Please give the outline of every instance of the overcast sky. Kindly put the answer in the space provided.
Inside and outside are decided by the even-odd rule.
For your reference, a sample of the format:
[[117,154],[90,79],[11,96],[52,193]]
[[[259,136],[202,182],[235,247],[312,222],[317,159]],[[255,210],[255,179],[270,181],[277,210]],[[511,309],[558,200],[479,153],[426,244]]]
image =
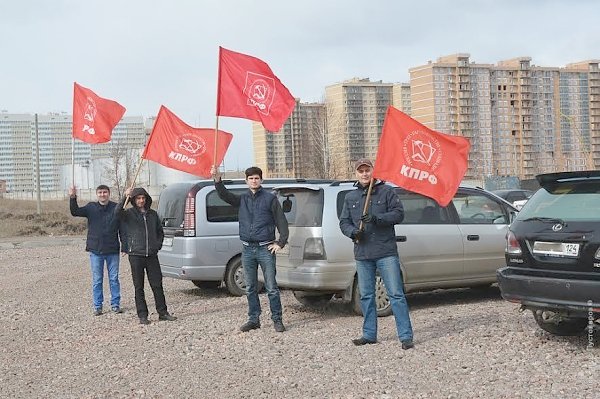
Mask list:
[[[162,103],[189,124],[198,127],[214,127],[219,46],[258,57],[267,62],[293,95],[305,102],[321,101],[325,86],[354,77],[365,77],[386,82],[409,82],[408,69],[447,54],[469,53],[473,62],[490,63],[520,56],[530,56],[536,66],[562,66],[571,62],[600,58],[600,2],[589,0],[544,1],[540,0],[459,0],[449,1],[305,0],[299,1],[271,0],[256,1],[206,0],[171,1],[139,0],[0,0],[0,109],[15,113],[72,112],[73,81],[77,82],[104,97],[116,100],[127,108],[127,115],[154,116]],[[225,161],[226,169],[244,168],[253,163],[251,121],[220,117],[219,127],[235,135]]]

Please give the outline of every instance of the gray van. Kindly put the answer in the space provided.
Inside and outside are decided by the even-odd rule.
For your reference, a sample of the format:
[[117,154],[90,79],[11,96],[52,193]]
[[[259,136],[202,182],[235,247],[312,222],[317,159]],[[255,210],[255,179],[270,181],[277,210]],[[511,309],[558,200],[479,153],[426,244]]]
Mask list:
[[[163,276],[192,281],[199,288],[217,288],[223,281],[230,294],[240,296],[245,293],[245,286],[241,258],[242,243],[239,239],[238,218],[238,209],[221,200],[216,191],[212,180],[173,183],[162,191],[159,198],[158,213],[163,223],[165,235],[162,248],[158,255]],[[330,183],[332,180],[276,179],[266,179],[261,186],[268,188],[278,184],[307,183]],[[224,180],[224,184],[234,193],[240,194],[248,189],[244,179]]]
[[[460,187],[450,204],[441,208],[433,199],[395,187],[404,205],[405,215],[404,221],[396,227],[396,239],[401,259],[406,292],[458,287],[488,286],[496,281],[496,269],[503,264],[505,240],[508,225],[517,211],[512,205],[499,197],[480,188]],[[280,287],[292,289],[296,298],[303,304],[309,306],[322,306],[335,297],[350,301],[355,311],[360,314],[360,301],[353,254],[353,244],[350,239],[342,234],[339,227],[339,219],[346,194],[355,188],[352,182],[335,182],[326,184],[280,185],[275,188],[289,223],[290,236],[289,243],[277,256],[277,282]],[[378,314],[382,316],[390,314],[391,310],[383,282],[378,277],[376,289]]]

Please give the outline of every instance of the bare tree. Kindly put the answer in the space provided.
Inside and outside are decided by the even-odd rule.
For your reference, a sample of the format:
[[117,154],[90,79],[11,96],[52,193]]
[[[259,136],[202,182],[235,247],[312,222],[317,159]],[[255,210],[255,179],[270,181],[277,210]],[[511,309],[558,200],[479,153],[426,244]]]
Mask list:
[[137,158],[138,151],[128,149],[122,142],[118,141],[111,142],[111,146],[109,151],[110,157],[110,162],[103,174],[112,187],[116,188],[116,193],[120,198],[123,194],[125,189],[131,185],[136,171],[138,156]]

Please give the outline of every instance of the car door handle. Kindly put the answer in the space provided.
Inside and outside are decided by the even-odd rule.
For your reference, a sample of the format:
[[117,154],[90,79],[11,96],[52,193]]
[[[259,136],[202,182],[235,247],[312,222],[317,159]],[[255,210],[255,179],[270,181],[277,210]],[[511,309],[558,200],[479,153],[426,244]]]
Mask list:
[[472,241],[478,241],[480,237],[478,236],[480,235],[467,235],[467,240]]
[[405,236],[396,236],[396,241],[399,242],[405,242],[407,241],[407,237]]

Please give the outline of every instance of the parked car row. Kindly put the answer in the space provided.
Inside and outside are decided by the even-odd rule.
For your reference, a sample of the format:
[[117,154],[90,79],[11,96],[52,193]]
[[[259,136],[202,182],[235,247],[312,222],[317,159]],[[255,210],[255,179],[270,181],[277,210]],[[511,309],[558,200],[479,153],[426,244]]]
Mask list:
[[[510,204],[480,188],[461,187],[449,205],[443,208],[430,198],[396,188],[405,208],[405,220],[395,227],[407,292],[443,288],[487,285],[495,283],[495,270],[503,264],[504,239],[508,225],[517,211]],[[277,256],[277,280],[280,287],[292,289],[300,302],[312,306],[324,304],[336,296],[351,302],[356,312],[361,313],[352,243],[339,229],[339,217],[345,194],[355,189],[352,183],[322,180],[264,180],[263,187],[275,189],[290,225],[289,243]],[[232,295],[243,295],[245,289],[241,264],[241,244],[238,237],[237,210],[218,198],[212,180],[198,182],[178,183],[169,186],[161,194],[158,211],[163,220],[166,240],[159,254],[163,276],[190,280],[199,287],[215,287],[223,282]],[[383,282],[379,278],[377,284],[379,315],[388,315],[391,311]],[[239,192],[248,189],[242,180],[224,182],[230,190]]]
[[[453,199],[446,207],[441,207],[430,198],[395,187],[405,209],[405,220],[395,227],[406,292],[447,288],[487,286],[498,281],[503,297],[533,311],[540,328],[555,334],[574,334],[589,326],[588,319],[598,319],[600,312],[600,218],[593,212],[600,203],[600,172],[540,175],[538,179],[542,188],[531,197],[520,213],[510,202],[516,197],[506,196],[507,200],[477,187],[460,187]],[[291,289],[298,301],[308,306],[322,306],[335,297],[348,301],[356,312],[361,313],[352,242],[339,230],[339,218],[345,195],[355,188],[352,183],[327,180],[277,179],[264,181],[262,186],[275,190],[289,223],[289,243],[277,256],[277,280],[280,287]],[[222,201],[217,195],[212,180],[170,184],[161,194],[158,211],[164,223],[165,237],[159,256],[163,276],[190,280],[200,288],[217,287],[223,283],[231,295],[243,295],[245,287],[241,262],[241,243],[238,237],[237,209]],[[377,307],[379,316],[389,315],[391,310],[383,282],[377,278]],[[231,191],[240,193],[248,188],[243,180],[223,181]]]

